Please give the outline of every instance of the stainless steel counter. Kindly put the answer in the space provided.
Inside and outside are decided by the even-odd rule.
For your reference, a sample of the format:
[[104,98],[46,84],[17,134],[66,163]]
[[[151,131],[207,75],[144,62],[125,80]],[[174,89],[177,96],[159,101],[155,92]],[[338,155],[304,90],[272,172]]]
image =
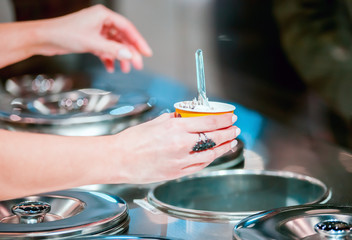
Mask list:
[[[348,183],[352,182],[352,156],[351,152],[311,136],[307,133],[283,125],[256,112],[234,103],[238,108],[234,111],[238,116],[237,124],[242,130],[240,137],[244,142],[246,148],[244,169],[283,170],[315,177],[325,183],[331,191],[331,195],[327,203],[338,205],[352,205],[352,186]],[[127,234],[148,234],[166,237],[186,239],[200,239],[204,240],[217,239],[231,239],[233,227],[237,222],[219,223],[202,222],[188,219],[181,219],[173,217],[159,211],[153,212],[137,205],[133,200],[146,198],[148,190],[154,185],[139,186],[131,185],[112,185],[107,187],[107,191],[118,195],[127,201],[130,209],[131,223]],[[172,103],[179,100],[191,99],[193,94],[177,83],[157,76],[143,77],[139,86],[143,85],[157,100],[157,108],[153,110],[155,114],[168,108],[172,110]]]
[[[352,156],[351,152],[316,138],[304,132],[285,126],[254,111],[246,108],[237,103],[233,103],[237,107],[235,112],[238,117],[237,125],[242,129],[240,138],[246,147],[244,169],[277,170],[283,170],[306,175],[317,178],[327,185],[332,194],[327,203],[338,205],[352,205],[352,186],[348,183],[352,182]],[[233,227],[237,222],[217,223],[175,218],[159,211],[153,211],[147,210],[134,202],[135,199],[142,199],[146,197],[149,190],[153,185],[138,186],[134,185],[108,185],[105,190],[110,193],[115,194],[127,201],[131,222],[127,234],[146,234],[179,239],[200,239],[204,240],[223,239],[231,239]],[[119,91],[119,89],[127,90],[143,90],[155,99],[156,103],[154,108],[146,114],[145,119],[150,119],[165,111],[173,111],[173,103],[179,101],[192,98],[196,95],[179,83],[163,77],[143,72],[133,72],[128,80],[120,79],[118,74],[110,75],[93,68],[89,71],[93,81],[92,87]],[[86,188],[94,189],[94,185]]]
[[[324,182],[330,189],[332,193],[331,198],[326,202],[336,205],[351,205],[352,201],[351,188],[350,183],[352,179],[351,171],[352,163],[352,157],[350,153],[338,148],[311,138],[301,133],[289,130],[273,122],[266,121],[266,127],[251,149],[264,158],[258,157],[250,153],[245,162],[245,169],[260,169],[283,170],[294,172],[316,177]],[[202,222],[191,220],[178,219],[158,211],[154,213],[141,207],[133,202],[133,199],[140,199],[147,196],[148,186],[128,186],[115,186],[115,192],[127,201],[130,208],[131,221],[130,225],[129,234],[148,234],[186,239],[231,239],[233,227],[237,222],[223,223],[216,223]]]

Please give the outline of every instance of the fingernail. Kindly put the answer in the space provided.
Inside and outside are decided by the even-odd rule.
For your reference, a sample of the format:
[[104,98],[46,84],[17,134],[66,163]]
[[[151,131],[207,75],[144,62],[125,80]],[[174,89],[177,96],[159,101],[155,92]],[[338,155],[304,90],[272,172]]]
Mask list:
[[240,135],[241,132],[240,128],[236,128],[235,132],[236,130],[236,136]]
[[146,50],[147,52],[147,56],[152,56],[153,55],[153,51],[152,50],[148,45]]
[[132,58],[132,54],[128,49],[124,48],[123,48],[119,50],[118,53],[117,57],[119,60],[126,59],[130,59]]
[[144,43],[141,47],[140,51],[146,56],[152,56],[153,53],[151,48],[150,47],[147,43]]
[[232,123],[235,123],[237,121],[237,117],[238,116],[234,115],[232,117]]
[[236,139],[232,141],[231,144],[231,150],[234,152],[236,148],[238,142]]
[[114,73],[114,68],[107,68],[107,72],[110,73]]

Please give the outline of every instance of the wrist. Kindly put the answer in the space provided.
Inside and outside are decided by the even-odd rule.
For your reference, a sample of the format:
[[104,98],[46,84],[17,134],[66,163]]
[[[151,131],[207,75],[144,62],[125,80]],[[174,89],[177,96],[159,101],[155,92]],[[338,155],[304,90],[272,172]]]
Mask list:
[[98,162],[100,171],[97,171],[97,182],[105,184],[112,184],[129,183],[131,169],[129,170],[132,166],[133,168],[131,160],[126,152],[124,145],[123,137],[121,138],[122,133],[118,133],[120,134],[98,137],[103,145],[101,149],[105,149],[102,153],[99,163]]
[[31,34],[34,36],[34,40],[33,47],[34,55],[38,55],[51,56],[64,54],[68,53],[58,44],[60,41],[59,39],[60,35],[56,33],[58,32],[58,27],[55,23],[55,19],[46,19],[44,20],[31,21],[33,25]]

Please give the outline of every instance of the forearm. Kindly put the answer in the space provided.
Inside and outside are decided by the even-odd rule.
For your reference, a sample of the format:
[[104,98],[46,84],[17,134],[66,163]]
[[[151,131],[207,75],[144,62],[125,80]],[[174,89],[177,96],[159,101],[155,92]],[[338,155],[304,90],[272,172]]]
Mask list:
[[0,189],[2,189],[0,196],[0,200],[18,197],[38,193],[70,188],[88,184],[103,183],[108,176],[107,169],[107,151],[105,141],[107,137],[68,137],[40,134],[14,132],[10,132],[5,130],[0,130]]
[[63,54],[68,53],[53,47],[51,43],[53,35],[54,30],[50,28],[52,20],[39,20],[35,21],[19,22],[10,23],[6,23],[0,24],[0,46],[2,46],[0,49],[0,69],[6,66],[20,61],[28,58],[34,55],[45,55],[49,56],[59,54]]
[[36,47],[35,39],[37,39],[36,35],[35,22],[28,22],[24,23],[5,23],[0,25],[0,36],[1,34],[0,43],[1,46],[0,51],[0,68],[4,67],[11,64],[25,59],[33,55]]

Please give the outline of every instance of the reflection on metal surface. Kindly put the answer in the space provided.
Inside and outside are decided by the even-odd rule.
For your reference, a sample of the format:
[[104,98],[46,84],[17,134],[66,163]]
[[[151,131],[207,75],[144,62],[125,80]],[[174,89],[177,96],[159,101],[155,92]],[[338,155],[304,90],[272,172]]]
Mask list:
[[12,107],[22,111],[24,113],[43,115],[67,115],[67,117],[71,117],[78,113],[95,113],[103,111],[112,107],[117,106],[118,101],[120,97],[119,95],[112,94],[106,91],[105,94],[100,94],[101,89],[90,89],[89,93],[80,91],[80,90],[49,95],[47,96],[37,98],[23,99],[15,98],[11,103]]
[[5,127],[10,130],[28,131],[70,136],[88,136],[107,135],[114,134],[130,126],[143,122],[142,115],[154,106],[149,97],[143,93],[139,92],[132,92],[120,95],[98,89],[85,89],[32,98],[20,98],[10,99],[4,98],[4,101],[0,102],[0,119]]
[[263,170],[265,169],[264,160],[260,155],[253,151],[246,149],[244,149],[244,158],[245,160],[244,165],[244,169],[253,170]]
[[121,106],[123,107],[119,107],[111,110],[110,113],[112,115],[117,115],[115,116],[127,114],[133,111],[134,110],[134,106]]
[[346,170],[347,171],[350,173],[352,173],[352,154],[348,152],[342,151],[340,152],[339,153],[339,161],[343,166]]
[[234,151],[231,150],[223,155],[214,160],[211,164],[202,170],[202,172],[214,171],[221,170],[232,169],[236,167],[241,166],[244,161],[244,143],[240,140],[238,138],[238,143]]
[[287,172],[236,170],[225,170],[199,174],[160,184],[151,189],[148,194],[148,202],[158,209],[176,217],[196,219],[207,221],[237,221],[245,217],[260,211],[273,208],[320,202],[328,196],[328,189],[323,183],[316,179],[303,175]]
[[[63,191],[48,193],[0,202],[0,238],[18,237],[39,239],[50,237],[61,237],[76,236],[90,234],[117,233],[121,233],[127,230],[129,223],[128,207],[124,200],[116,196],[93,192],[68,190],[70,191]],[[42,211],[47,211],[42,222],[38,221],[33,221],[33,215],[44,213]],[[25,215],[32,215],[30,219],[22,219]],[[19,208],[22,209],[20,215],[20,219],[15,215],[19,214]],[[50,205],[50,210],[46,205]],[[45,202],[44,205],[40,202]],[[12,213],[12,209],[15,214]]]
[[13,96],[17,97],[40,96],[53,93],[58,93],[66,90],[70,90],[74,81],[70,77],[58,74],[50,76],[45,74],[40,74],[38,75],[26,75],[15,77],[10,78],[5,81],[4,87],[5,91]]
[[254,240],[277,239],[287,240],[300,239],[310,240],[325,239],[351,239],[352,209],[351,207],[344,207],[324,205],[308,205],[306,206],[299,206],[274,209],[251,216],[243,220],[234,227],[234,239],[243,240]]
[[141,235],[120,235],[118,236],[98,236],[82,237],[72,238],[72,240],[96,240],[94,239],[101,240],[99,239],[104,240],[182,240],[178,238],[161,237],[157,236]]

